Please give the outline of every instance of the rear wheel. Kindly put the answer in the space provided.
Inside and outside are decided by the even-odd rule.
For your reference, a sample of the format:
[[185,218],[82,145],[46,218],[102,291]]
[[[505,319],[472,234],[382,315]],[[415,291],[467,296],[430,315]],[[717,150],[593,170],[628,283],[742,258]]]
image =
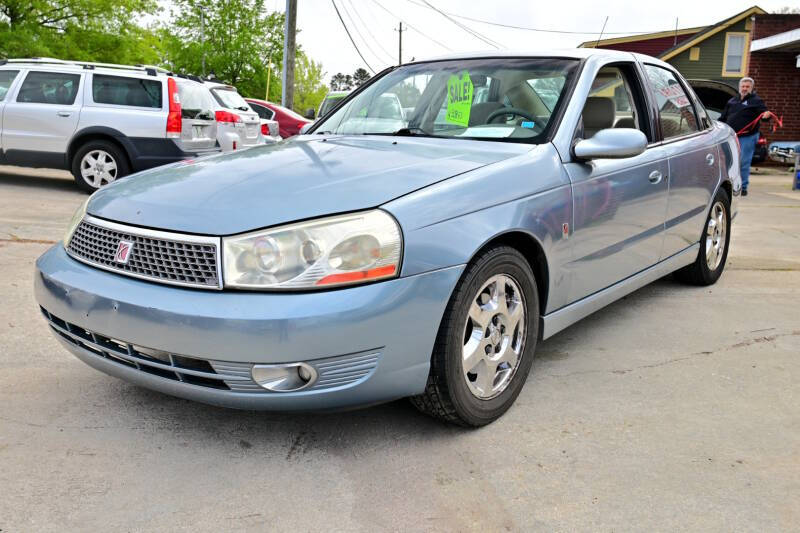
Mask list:
[[524,257],[515,249],[505,246],[498,246],[485,251],[468,266],[447,306],[438,334],[432,357],[431,368],[425,393],[410,400],[419,410],[436,417],[463,426],[482,426],[496,420],[511,406],[522,389],[532,364],[538,333],[539,311],[538,296],[533,272]]
[[675,277],[683,282],[700,286],[712,285],[718,280],[722,273],[726,263],[730,239],[730,199],[725,189],[720,189],[715,197],[707,217],[700,243],[700,250],[695,262],[675,272]]
[[108,184],[128,174],[130,170],[124,154],[116,145],[108,141],[97,140],[86,143],[77,150],[72,162],[72,173],[78,186],[83,190],[91,193]]

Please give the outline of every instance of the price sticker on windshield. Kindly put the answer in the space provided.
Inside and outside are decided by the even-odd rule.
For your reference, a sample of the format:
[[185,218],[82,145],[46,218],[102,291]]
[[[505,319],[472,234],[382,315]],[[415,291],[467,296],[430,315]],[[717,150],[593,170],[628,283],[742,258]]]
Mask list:
[[473,95],[473,84],[467,71],[463,71],[458,75],[453,75],[448,79],[447,86],[448,95],[447,98],[447,106],[445,120],[449,123],[465,127],[468,127]]

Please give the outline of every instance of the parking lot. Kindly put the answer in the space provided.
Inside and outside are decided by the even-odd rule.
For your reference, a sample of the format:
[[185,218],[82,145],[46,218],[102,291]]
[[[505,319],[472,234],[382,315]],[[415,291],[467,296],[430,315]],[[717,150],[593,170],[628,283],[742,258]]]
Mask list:
[[403,401],[353,412],[294,415],[223,410],[150,392],[96,372],[66,352],[50,334],[32,295],[33,262],[60,237],[72,212],[85,197],[65,172],[0,168],[0,442],[0,531],[103,530],[460,530],[732,530],[787,531],[800,524],[800,319],[800,191],[792,192],[788,172],[766,169],[755,174],[734,226],[728,266],[719,284],[705,288],[686,287],[668,277],[636,292],[540,344],[532,373],[515,406],[497,422],[478,431],[451,427],[421,415]]

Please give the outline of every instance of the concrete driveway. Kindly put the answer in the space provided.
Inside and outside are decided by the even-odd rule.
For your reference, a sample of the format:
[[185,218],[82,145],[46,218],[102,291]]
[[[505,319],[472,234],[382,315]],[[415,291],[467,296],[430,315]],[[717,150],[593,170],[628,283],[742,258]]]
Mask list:
[[515,406],[493,426],[471,431],[439,424],[401,401],[360,411],[323,415],[282,415],[224,410],[153,393],[96,372],[70,355],[51,337],[32,296],[33,261],[59,238],[72,212],[84,198],[66,173],[0,168],[0,435],[0,529],[4,532],[81,530],[326,531],[374,530],[515,531],[653,531],[657,530],[776,531],[797,530],[800,516],[800,192],[791,192],[789,175],[755,174],[734,227],[729,266],[718,284],[709,288],[685,287],[668,278],[648,286],[540,344],[532,373]]

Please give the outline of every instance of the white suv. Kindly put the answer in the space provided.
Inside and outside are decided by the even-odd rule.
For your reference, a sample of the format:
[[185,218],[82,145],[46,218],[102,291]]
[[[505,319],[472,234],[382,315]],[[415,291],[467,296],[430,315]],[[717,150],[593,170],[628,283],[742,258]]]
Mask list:
[[262,135],[260,118],[233,86],[216,81],[205,81],[205,86],[210,90],[215,102],[215,115],[218,127],[217,138],[223,151],[235,150],[276,140],[272,138],[266,138]]
[[0,164],[66,169],[71,171],[79,187],[89,192],[131,173],[164,164],[220,151],[216,138],[217,128],[213,107],[214,103],[203,84],[153,67],[70,62],[53,59],[0,60]]

